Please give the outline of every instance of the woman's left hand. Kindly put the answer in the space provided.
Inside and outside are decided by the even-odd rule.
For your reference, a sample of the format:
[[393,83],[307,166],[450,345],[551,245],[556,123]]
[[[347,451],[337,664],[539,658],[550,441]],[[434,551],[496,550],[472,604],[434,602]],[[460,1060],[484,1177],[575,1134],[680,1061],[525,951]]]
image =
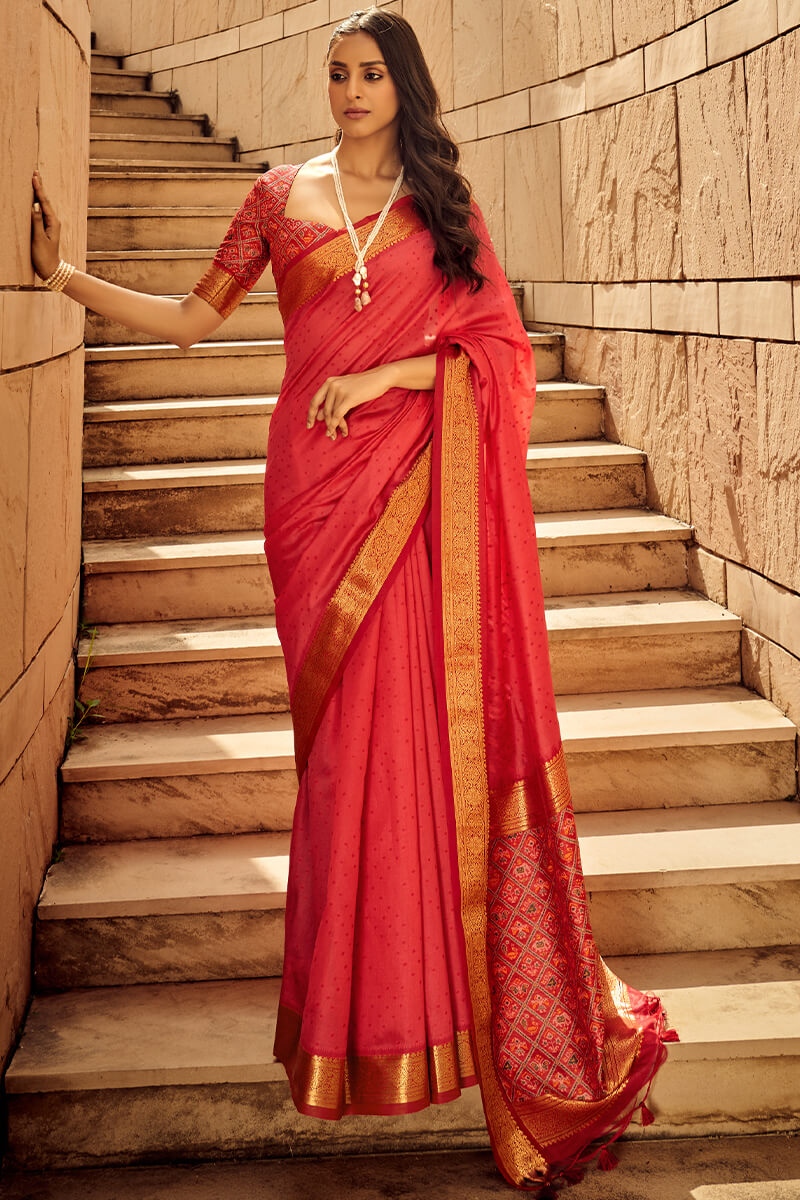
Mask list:
[[307,428],[311,429],[316,421],[325,421],[327,428],[326,436],[334,440],[339,429],[344,437],[349,435],[346,417],[351,410],[381,396],[392,386],[385,366],[382,365],[360,373],[329,377],[313,395],[308,412]]

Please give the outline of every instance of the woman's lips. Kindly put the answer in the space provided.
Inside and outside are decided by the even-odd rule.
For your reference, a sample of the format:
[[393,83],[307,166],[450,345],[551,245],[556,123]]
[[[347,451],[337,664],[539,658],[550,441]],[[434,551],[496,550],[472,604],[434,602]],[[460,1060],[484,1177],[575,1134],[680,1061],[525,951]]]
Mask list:
[[355,109],[351,110],[346,110],[344,115],[352,119],[359,119],[369,114],[368,110],[358,110]]

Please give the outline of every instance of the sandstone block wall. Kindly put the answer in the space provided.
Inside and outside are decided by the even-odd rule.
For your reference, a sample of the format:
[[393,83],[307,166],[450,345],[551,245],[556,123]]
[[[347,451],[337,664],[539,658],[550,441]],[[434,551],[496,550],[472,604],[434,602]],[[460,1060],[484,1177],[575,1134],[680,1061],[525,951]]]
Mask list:
[[[569,376],[606,384],[608,435],[647,451],[648,502],[695,525],[700,549],[693,557],[694,584],[746,617],[746,679],[800,722],[800,444],[797,417],[800,351],[800,4],[793,0],[394,0],[392,7],[413,21],[433,70],[452,135],[461,143],[466,168],[509,277],[527,282],[527,316],[537,327],[565,331]],[[331,29],[352,7],[352,0],[94,0],[98,46],[127,54],[126,64],[155,71],[155,86],[179,88],[186,108],[208,113],[220,134],[239,136],[244,157],[255,164],[302,160],[331,146],[333,126],[326,103],[323,57]]]
[[0,6],[0,117],[3,169],[0,173],[0,210],[4,214],[0,242],[0,488],[3,522],[0,546],[0,975],[0,1072],[5,1066],[20,1028],[30,989],[30,959],[33,913],[58,828],[57,768],[62,759],[74,692],[73,658],[79,594],[83,380],[83,310],[66,298],[41,288],[30,261],[31,172],[37,164],[63,223],[62,255],[79,266],[85,266],[88,162],[90,15],[87,0],[19,0]]

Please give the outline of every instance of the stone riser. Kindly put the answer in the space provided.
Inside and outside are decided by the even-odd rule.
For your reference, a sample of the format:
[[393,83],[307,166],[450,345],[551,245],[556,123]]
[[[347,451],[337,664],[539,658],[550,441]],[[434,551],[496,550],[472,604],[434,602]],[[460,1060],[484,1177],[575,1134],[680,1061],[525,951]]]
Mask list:
[[[35,976],[38,988],[58,990],[146,983],[258,978],[281,974],[284,932],[282,907],[263,910],[227,911],[37,920],[35,942]],[[745,882],[591,892],[591,878],[586,876],[592,932],[603,956],[676,953],[732,948],[792,945],[800,922],[800,883],[793,880],[758,883]]]
[[237,395],[278,394],[286,367],[283,353],[248,354],[192,355],[187,351],[187,357],[173,356],[159,358],[154,355],[118,362],[87,362],[85,370],[85,385],[87,398],[95,402],[129,399],[148,399],[166,396]]
[[222,178],[206,178],[196,172],[184,174],[178,168],[172,176],[163,174],[156,178],[148,178],[148,173],[140,171],[128,176],[121,174],[114,178],[90,177],[88,202],[91,207],[114,206],[190,206],[200,204],[212,206],[230,206],[235,210],[241,204],[258,172],[254,167],[251,179],[243,174],[228,173]]
[[[110,842],[204,835],[286,831],[292,827],[298,778],[293,768],[121,779],[104,779],[62,784],[61,836],[64,842]],[[599,812],[785,800],[794,789],[794,746],[790,740],[628,749],[606,749],[584,752],[565,752],[575,812]]]
[[[90,573],[85,575],[83,621],[107,623],[204,617],[259,616],[274,613],[273,594],[265,561],[256,565],[243,564],[196,568],[189,567],[155,571],[122,571]],[[607,545],[550,547],[538,550],[544,595],[576,595],[600,591],[610,592],[687,586],[686,548],[684,541],[613,543]]]
[[[263,458],[266,454],[269,417],[265,412],[255,415],[168,417],[153,419],[90,421],[84,422],[83,463],[85,467],[254,458]],[[558,400],[541,399],[537,402],[530,437],[531,442],[542,443],[599,438],[602,432],[602,401],[594,399]],[[241,306],[230,320],[234,321],[237,313],[247,306]],[[277,336],[271,332],[261,336]]]
[[149,76],[145,73],[133,73],[129,74],[123,71],[113,69],[109,71],[97,70],[93,69],[91,73],[91,91],[148,91]]
[[233,144],[227,140],[217,142],[210,139],[192,138],[184,142],[177,140],[161,140],[143,137],[127,140],[121,137],[90,135],[90,158],[95,159],[118,158],[128,160],[156,160],[178,164],[182,161],[199,162],[233,162]]
[[[90,716],[104,723],[289,711],[288,687],[283,656],[192,661],[96,666],[87,674],[81,695],[84,703],[98,697],[100,704]],[[550,655],[554,688],[556,695],[597,693],[615,690],[649,689],[655,677],[662,687],[696,687],[741,682],[740,632],[687,633],[666,631],[659,635],[621,635],[588,639],[574,638],[550,640]]]
[[[167,1161],[178,1162],[353,1153],[407,1151],[489,1146],[478,1086],[466,1089],[458,1100],[405,1116],[352,1117],[336,1122],[301,1116],[294,1108],[286,1081],[61,1092],[8,1096],[11,1149],[5,1161],[10,1169],[47,1169]],[[800,1071],[800,1057],[766,1056],[759,1058],[668,1060],[659,1072],[647,1102],[658,1118],[645,1137],[706,1136],[798,1128],[796,1080]],[[622,1138],[638,1138],[642,1132],[635,1122]],[[753,1093],[753,1080],[759,1080],[757,1098]]]
[[121,61],[120,56],[96,51],[91,51],[90,63],[92,72],[119,70],[121,67]]
[[[206,338],[210,341],[279,339],[283,337],[283,322],[276,301],[271,297],[262,301],[245,299],[221,325]],[[144,345],[159,342],[159,337],[138,332],[87,311],[85,331],[85,341],[87,345]]]
[[92,111],[90,115],[90,134],[134,134],[144,137],[151,135],[167,135],[203,138],[207,132],[207,122],[205,116],[198,116],[171,114],[132,114],[94,111],[96,106],[92,103]]
[[169,115],[174,111],[169,95],[146,92],[140,92],[135,95],[127,95],[123,93],[108,93],[97,90],[92,92],[90,102],[92,110],[127,115]]
[[209,247],[215,249],[220,244],[234,215],[233,209],[228,216],[184,216],[179,213],[174,216],[141,216],[134,214],[128,217],[90,215],[88,219],[87,242],[89,250],[190,249]]
[[[251,529],[263,524],[263,481],[251,484],[223,484],[216,486],[163,487],[106,491],[85,491],[83,503],[83,538],[122,538],[146,536],[163,536]],[[643,504],[645,496],[644,471],[642,465],[612,464],[605,468],[528,469],[530,489],[535,510],[542,513],[566,510],[585,511],[601,508],[632,507]]]
[[[91,274],[121,286],[154,294],[164,295],[187,294],[210,266],[214,256],[214,251],[180,257],[163,252],[136,258],[88,258],[87,269]],[[255,291],[275,291],[275,282],[269,263],[263,274],[254,286]],[[209,391],[200,387],[200,394]],[[123,339],[123,344],[128,344],[127,339]]]

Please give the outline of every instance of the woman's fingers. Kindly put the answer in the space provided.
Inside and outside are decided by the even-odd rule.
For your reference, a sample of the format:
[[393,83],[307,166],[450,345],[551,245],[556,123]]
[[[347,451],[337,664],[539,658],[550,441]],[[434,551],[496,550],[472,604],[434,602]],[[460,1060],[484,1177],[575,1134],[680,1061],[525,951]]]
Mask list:
[[326,380],[324,384],[315,392],[310,403],[307,418],[307,428],[311,429],[317,421],[324,421],[326,425],[326,435],[335,441],[337,429],[341,431],[343,436],[348,436],[349,432],[345,418],[347,406],[337,378],[333,377]]
[[309,407],[307,419],[307,428],[310,429],[318,418],[321,419],[320,411],[324,402],[329,382],[327,379],[324,384],[314,393]]

